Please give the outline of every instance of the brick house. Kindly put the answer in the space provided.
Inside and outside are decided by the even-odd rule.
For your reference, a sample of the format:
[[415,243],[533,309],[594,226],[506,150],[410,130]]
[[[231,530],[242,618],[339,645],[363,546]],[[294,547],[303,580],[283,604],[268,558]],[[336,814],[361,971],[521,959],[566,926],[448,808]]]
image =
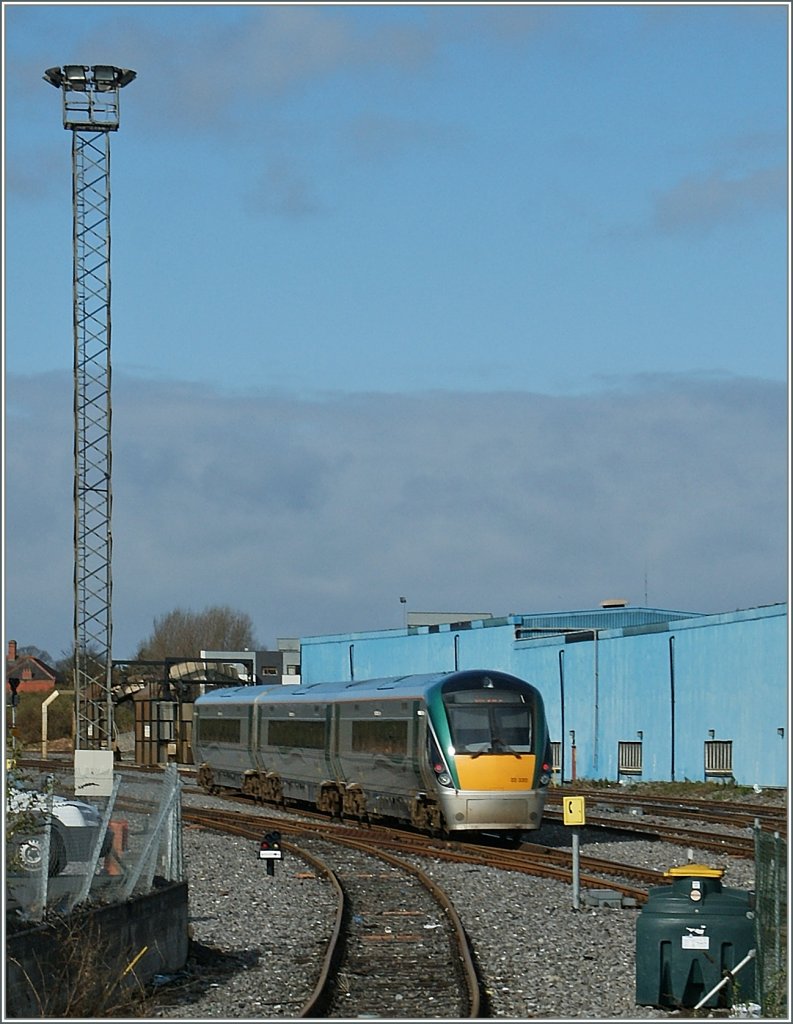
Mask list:
[[57,679],[55,670],[36,657],[26,654],[18,655],[17,641],[9,640],[6,662],[6,680],[13,678],[19,678],[18,694],[35,692],[47,694],[53,691],[56,687]]

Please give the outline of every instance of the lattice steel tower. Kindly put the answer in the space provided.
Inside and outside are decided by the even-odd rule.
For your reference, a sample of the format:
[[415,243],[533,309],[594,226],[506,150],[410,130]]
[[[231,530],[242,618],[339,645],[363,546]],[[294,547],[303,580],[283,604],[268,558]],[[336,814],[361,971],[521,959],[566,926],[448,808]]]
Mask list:
[[112,744],[113,710],[111,690],[112,649],[111,416],[111,372],[110,349],[111,323],[109,133],[119,129],[119,90],[136,78],[136,72],[105,65],[67,65],[46,70],[44,79],[63,92],[63,127],[72,132],[74,384],[74,656],[75,660],[76,750],[111,750]]

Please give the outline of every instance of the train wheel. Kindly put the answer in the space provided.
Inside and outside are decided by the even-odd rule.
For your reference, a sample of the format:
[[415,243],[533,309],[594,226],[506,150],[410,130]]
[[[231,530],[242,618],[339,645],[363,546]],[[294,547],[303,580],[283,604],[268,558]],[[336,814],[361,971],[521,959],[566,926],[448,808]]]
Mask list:
[[411,822],[417,829],[436,835],[445,837],[447,833],[442,813],[437,803],[425,794],[418,794],[414,797],[411,807]]
[[212,794],[215,790],[213,774],[211,767],[205,762],[200,765],[197,775],[197,783],[208,793]]
[[281,778],[277,772],[269,772],[266,777],[265,785],[266,799],[276,805],[280,806],[284,805],[283,784]]
[[343,803],[342,795],[335,783],[328,783],[321,786],[316,805],[318,810],[329,814],[334,818],[341,818]]
[[255,803],[259,801],[259,781],[258,774],[253,772],[246,772],[243,778],[241,790],[242,794],[252,799]]
[[361,786],[357,784],[351,784],[344,789],[342,806],[344,815],[356,818],[360,821],[366,816],[366,796]]

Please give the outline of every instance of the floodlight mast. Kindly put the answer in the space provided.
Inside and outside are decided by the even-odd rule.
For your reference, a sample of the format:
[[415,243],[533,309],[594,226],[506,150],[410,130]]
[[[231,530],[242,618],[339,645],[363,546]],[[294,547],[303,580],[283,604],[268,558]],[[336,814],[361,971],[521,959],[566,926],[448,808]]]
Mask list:
[[136,78],[136,72],[107,65],[66,65],[45,70],[44,79],[63,92],[63,128],[72,131],[74,386],[74,680],[76,715],[75,750],[112,750],[113,737],[112,669],[111,396],[110,330],[111,326],[109,133],[119,128],[119,90]]

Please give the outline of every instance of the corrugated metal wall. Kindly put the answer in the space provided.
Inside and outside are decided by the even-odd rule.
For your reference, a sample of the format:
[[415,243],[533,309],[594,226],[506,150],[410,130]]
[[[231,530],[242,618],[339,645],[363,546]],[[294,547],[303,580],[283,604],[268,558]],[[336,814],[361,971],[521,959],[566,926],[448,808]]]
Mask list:
[[[445,626],[308,638],[300,647],[303,682],[374,678],[383,676],[484,667],[509,671],[536,684],[544,696],[553,740],[559,743],[563,778],[570,779],[574,759],[577,777],[618,780],[620,744],[640,743],[641,776],[632,771],[629,778],[647,780],[733,779],[738,785],[787,786],[788,714],[787,604],[779,604],[718,615],[692,616],[687,613],[625,608],[484,620],[456,630]],[[568,628],[579,633],[543,633]]]

